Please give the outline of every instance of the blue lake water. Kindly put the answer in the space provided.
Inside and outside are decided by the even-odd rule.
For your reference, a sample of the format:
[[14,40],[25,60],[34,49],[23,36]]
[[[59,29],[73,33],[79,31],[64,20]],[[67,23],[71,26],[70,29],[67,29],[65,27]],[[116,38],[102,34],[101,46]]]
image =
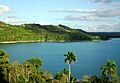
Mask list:
[[40,42],[36,43],[26,43],[8,44],[0,44],[0,49],[2,49],[9,53],[10,55],[10,62],[18,60],[21,64],[22,63],[26,60],[33,57],[37,57],[41,58],[43,62],[43,66],[42,67],[43,69],[53,73],[55,76],[55,73],[60,71],[64,68],[68,68],[68,65],[64,63],[64,58],[66,57],[62,56],[69,51],[74,51],[77,57],[78,62],[74,64],[71,65],[72,68],[71,69],[74,76],[74,77],[79,78],[80,78],[85,75],[96,75],[100,76],[101,75],[101,71],[100,69],[102,64],[107,63],[105,62],[109,59],[112,59],[116,61],[117,62],[119,74],[120,74],[120,39],[118,38],[119,39],[114,39],[106,41],[92,42],[75,42],[57,43]]

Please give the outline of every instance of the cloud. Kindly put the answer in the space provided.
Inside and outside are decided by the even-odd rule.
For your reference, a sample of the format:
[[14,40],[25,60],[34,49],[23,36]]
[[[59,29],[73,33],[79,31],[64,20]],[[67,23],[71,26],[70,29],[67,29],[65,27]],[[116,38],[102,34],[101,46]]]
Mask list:
[[[95,26],[87,26],[83,28],[85,31],[92,32],[117,32],[115,31],[120,32],[120,23],[109,23],[111,24],[107,24]],[[80,26],[79,25],[79,27],[80,27]]]
[[102,8],[100,9],[60,9],[52,10],[52,12],[61,12],[65,13],[63,12],[74,13],[78,13],[83,14],[81,13],[90,14],[93,16],[93,15],[99,17],[113,17],[120,16],[120,8]]
[[98,11],[95,9],[53,9],[55,10],[51,10],[51,12],[64,12],[73,13],[71,12],[76,13],[90,13]]
[[1,19],[1,21],[9,24],[21,24],[22,22],[23,21],[19,21],[21,20],[15,16],[8,16],[8,17]]
[[120,2],[115,2],[117,3],[112,3],[113,6],[120,6]]
[[51,23],[47,22],[39,21],[40,20],[35,21],[32,19],[33,20],[28,20],[24,21],[26,20],[21,20],[21,19],[15,16],[8,16],[8,17],[1,19],[0,20],[0,21],[10,24],[15,25],[28,24],[34,23],[38,24],[47,25],[45,24],[49,25]]
[[97,2],[108,3],[112,2],[112,0],[90,0],[93,2]]
[[120,2],[120,0],[89,0],[90,2],[99,3],[111,3],[116,2]]
[[104,18],[111,17],[119,17],[120,15],[120,8],[113,8],[111,9],[103,9],[99,12],[96,12],[91,15],[93,15]]
[[76,21],[118,21],[120,19],[118,18],[114,18],[116,19],[111,18],[107,18],[115,15],[113,13],[113,15],[99,14],[94,14],[92,15],[71,15],[65,16],[62,20]]
[[84,16],[74,15],[71,15],[64,17],[63,21],[64,20],[70,20],[74,21],[87,20],[98,20],[100,18],[93,16],[89,16],[91,15]]
[[[52,12],[57,12],[61,13],[64,12],[62,13],[66,12],[71,14],[72,12],[73,15],[69,15],[64,17],[63,20],[70,20],[75,21],[76,19],[76,21],[80,20],[78,21],[83,20],[88,20],[93,21],[91,20],[95,21],[93,20],[99,21],[97,20],[101,21],[116,20],[118,20],[120,16],[120,8],[102,8],[98,9],[60,9],[52,10]],[[75,13],[79,14],[78,15],[74,15],[74,12]]]
[[7,13],[11,11],[11,8],[9,7],[4,5],[0,5],[0,15]]

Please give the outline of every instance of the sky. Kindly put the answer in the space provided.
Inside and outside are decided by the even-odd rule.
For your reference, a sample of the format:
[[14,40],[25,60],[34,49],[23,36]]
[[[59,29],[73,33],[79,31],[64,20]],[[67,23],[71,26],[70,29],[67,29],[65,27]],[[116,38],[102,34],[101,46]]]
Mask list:
[[90,32],[120,32],[120,0],[0,0],[0,21],[11,24],[16,24],[33,23],[37,23],[42,25],[46,25],[50,24],[55,25],[62,24],[70,27],[73,28],[81,29]]

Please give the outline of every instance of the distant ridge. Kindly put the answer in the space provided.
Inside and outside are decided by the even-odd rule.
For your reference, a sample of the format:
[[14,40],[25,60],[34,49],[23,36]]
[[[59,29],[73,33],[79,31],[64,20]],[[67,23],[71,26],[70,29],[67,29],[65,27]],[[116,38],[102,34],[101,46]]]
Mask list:
[[120,32],[87,32],[92,35],[96,35],[108,38],[120,38]]

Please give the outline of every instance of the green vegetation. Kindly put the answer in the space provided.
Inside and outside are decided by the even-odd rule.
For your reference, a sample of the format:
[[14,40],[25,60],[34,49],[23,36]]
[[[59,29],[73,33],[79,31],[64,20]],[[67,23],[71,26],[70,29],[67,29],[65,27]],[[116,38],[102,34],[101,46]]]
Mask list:
[[31,63],[34,67],[39,68],[40,68],[41,65],[42,67],[42,62],[40,58],[33,58],[26,60],[25,64],[26,63]]
[[76,60],[76,57],[74,53],[75,52],[68,52],[68,54],[65,54],[63,55],[67,57],[64,59],[65,64],[66,63],[68,63],[69,69],[69,83],[71,81],[70,77],[71,71],[71,66],[70,68],[71,61],[73,64]]
[[[60,72],[57,72],[55,76],[53,78],[53,75],[49,72],[45,71],[41,69],[42,63],[42,62],[40,58],[32,58],[27,60],[22,64],[21,64],[16,61],[15,61],[11,63],[9,61],[9,54],[8,54],[2,50],[0,48],[0,83],[120,83],[120,80],[117,74],[117,67],[116,62],[112,60],[108,60],[106,64],[101,66],[102,74],[102,76],[100,77],[95,76],[97,75],[85,76],[81,79],[79,80],[75,79],[70,71],[71,70],[69,70],[65,68]],[[68,52],[68,54],[65,54],[66,58],[65,57],[65,62],[68,62],[68,65],[70,65],[70,63],[76,61],[76,57],[73,52]],[[70,76],[70,81],[69,79]]]
[[102,76],[100,78],[94,75],[90,76],[84,76],[82,79],[83,82],[88,83],[120,83],[120,80],[117,74],[117,65],[115,61],[113,60],[108,60],[106,64],[101,66],[102,74]]
[[83,31],[79,29],[72,29],[66,26],[62,25],[55,26],[53,25],[46,25],[34,24],[30,24],[16,25],[12,25],[1,22],[0,23],[0,42],[9,41],[33,41],[31,40],[38,41],[59,41],[57,42],[62,41],[76,41],[91,40],[98,40],[102,39],[98,36],[93,36],[84,31]]
[[7,83],[8,79],[7,75],[8,76],[9,69],[10,67],[9,56],[10,58],[9,54],[8,54],[2,50],[0,50],[0,72],[1,70],[0,75],[0,83],[2,81]]
[[102,68],[102,78],[105,79],[107,80],[105,81],[110,81],[107,79],[110,79],[112,77],[115,81],[117,77],[117,66],[116,62],[112,60],[108,60],[107,63],[108,64],[102,65],[101,70]]
[[49,83],[51,80],[53,76],[52,75],[52,74],[46,71],[41,71],[40,68],[41,64],[42,66],[42,62],[40,58],[35,58],[29,59],[22,64],[21,64],[17,62],[16,61],[11,64],[10,65],[9,59],[9,55],[5,52],[2,50],[0,50],[0,71],[1,69],[0,73],[1,79],[0,77],[0,82],[3,83],[8,83],[6,82],[11,83]]

